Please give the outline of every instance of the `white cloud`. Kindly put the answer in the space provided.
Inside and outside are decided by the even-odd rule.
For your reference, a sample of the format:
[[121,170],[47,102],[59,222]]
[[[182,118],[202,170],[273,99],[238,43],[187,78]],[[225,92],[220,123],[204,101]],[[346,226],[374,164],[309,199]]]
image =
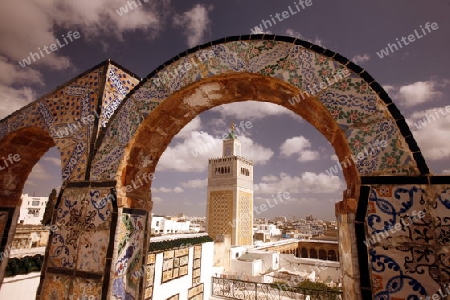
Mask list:
[[286,140],[280,147],[281,156],[289,157],[293,155],[297,156],[297,160],[301,162],[308,161],[317,160],[321,157],[318,151],[314,151],[310,149],[311,145],[309,140],[302,136],[298,136]]
[[442,93],[436,89],[442,86],[442,84],[435,80],[430,80],[428,81],[420,81],[416,82],[406,85],[398,87],[398,86],[387,85],[383,87],[391,96],[395,101],[404,105],[407,107],[412,107],[424,103],[435,100],[441,98]]
[[362,64],[370,60],[370,55],[366,53],[362,55],[357,54],[359,55],[354,56],[351,60],[352,61],[356,64]]
[[[413,113],[407,120],[407,122],[426,160],[430,160],[433,161],[450,157],[450,147],[448,147],[448,137],[450,129],[450,113],[446,112],[445,107],[433,108],[423,111]],[[422,121],[422,126],[420,127],[419,121]]]
[[48,180],[52,178],[53,178],[50,173],[48,173],[40,163],[36,163],[27,179],[27,180],[31,179],[32,180]]
[[159,197],[155,196],[152,196],[152,201],[155,203],[162,203],[163,201],[163,199]]
[[[203,172],[207,167],[207,162],[209,158],[222,156],[222,139],[216,138],[208,133],[201,131],[191,131],[189,136],[185,133],[186,138],[176,142],[168,147],[163,154],[157,166],[157,171],[172,170],[183,172]],[[262,146],[245,136],[239,136],[239,140],[242,145],[242,152],[244,156],[254,161],[255,163],[263,165],[273,156],[274,152],[270,149]]]
[[309,39],[303,36],[301,33],[289,28],[287,30],[286,28],[285,34],[288,36],[290,36],[307,41],[308,41],[316,45],[323,47],[323,40],[316,36],[315,35],[315,39]]
[[442,173],[445,174],[450,174],[450,169],[445,169],[447,170],[443,170]]
[[261,179],[262,182],[274,182],[278,180],[278,177],[277,177],[273,175],[266,175],[268,176],[263,176]]
[[220,113],[222,117],[234,118],[242,120],[258,120],[270,115],[284,115],[284,114],[297,117],[298,118],[299,116],[287,109],[279,105],[267,102],[247,101],[243,102],[239,102],[227,104],[215,107],[210,111],[215,111]]
[[339,161],[339,160],[336,154],[332,154],[330,158],[332,161]]
[[182,186],[186,188],[205,188],[207,185],[207,179],[193,179],[195,180],[190,180],[186,182],[181,183]]
[[196,4],[191,10],[185,12],[181,15],[178,14],[173,17],[173,24],[183,30],[183,34],[187,37],[187,42],[189,47],[193,47],[203,42],[205,34],[209,29],[211,21],[208,15],[211,10],[212,12],[213,6],[208,6],[208,7],[200,4]]
[[184,190],[180,187],[176,187],[173,189],[164,187],[156,188],[152,187],[152,192],[157,193],[182,193]]
[[341,181],[338,176],[330,176],[324,173],[317,174],[309,172],[305,172],[300,176],[292,176],[284,173],[277,181],[270,182],[262,182],[254,185],[254,192],[260,194],[272,194],[274,195],[279,192],[300,193],[334,193],[339,191]]
[[53,157],[44,157],[43,160],[46,161],[47,161],[57,166],[61,166],[61,160],[59,158]]

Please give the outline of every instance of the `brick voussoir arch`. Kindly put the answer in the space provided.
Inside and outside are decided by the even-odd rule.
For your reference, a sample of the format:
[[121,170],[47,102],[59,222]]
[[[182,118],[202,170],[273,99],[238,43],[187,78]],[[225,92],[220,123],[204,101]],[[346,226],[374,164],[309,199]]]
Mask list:
[[[317,101],[322,103],[333,115],[346,136],[354,157],[373,141],[361,139],[365,129],[390,143],[387,150],[375,159],[370,158],[372,166],[366,166],[361,163],[357,168],[360,176],[397,175],[428,175],[429,170],[413,136],[402,115],[382,87],[363,69],[337,53],[295,38],[270,35],[248,35],[229,37],[210,42],[190,49],[161,64],[134,88],[122,102],[109,122],[106,129],[97,141],[91,176],[92,180],[115,180],[119,164],[123,157],[123,149],[131,141],[143,119],[152,115],[152,110],[174,93],[195,83],[218,75],[232,72],[239,73],[246,72],[260,74],[284,81],[296,87],[299,92],[307,91],[311,84],[324,82],[336,72],[345,68],[351,72],[350,77],[345,79],[342,84],[332,84],[316,94]],[[176,69],[206,50],[212,50],[214,55],[185,73],[176,75],[170,80],[163,80],[169,75],[174,75]],[[341,162],[350,158],[345,151],[337,154]],[[271,68],[284,61],[285,65],[270,74]],[[286,75],[288,66],[294,66],[295,70]],[[125,118],[136,120],[124,125]],[[357,105],[352,106],[353,99],[357,99]],[[395,157],[395,162],[388,157]],[[370,128],[359,128],[365,125]],[[259,52],[252,57],[254,51]]]

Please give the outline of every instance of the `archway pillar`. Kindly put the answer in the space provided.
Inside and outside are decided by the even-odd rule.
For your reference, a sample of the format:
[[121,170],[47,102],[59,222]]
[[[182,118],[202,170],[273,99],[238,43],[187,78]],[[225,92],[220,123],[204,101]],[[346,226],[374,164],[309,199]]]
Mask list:
[[362,300],[360,281],[360,275],[358,259],[358,254],[356,241],[355,222],[357,204],[357,200],[353,198],[344,198],[344,200],[337,203],[336,202],[335,209],[338,225],[339,239],[339,247],[340,265],[342,273],[343,297],[344,300]]
[[8,263],[8,259],[10,255],[12,248],[13,241],[18,221],[20,214],[20,208],[22,200],[21,197],[6,197],[2,196],[4,197],[0,197],[0,203],[3,203],[0,207],[0,287],[3,282],[5,271]]

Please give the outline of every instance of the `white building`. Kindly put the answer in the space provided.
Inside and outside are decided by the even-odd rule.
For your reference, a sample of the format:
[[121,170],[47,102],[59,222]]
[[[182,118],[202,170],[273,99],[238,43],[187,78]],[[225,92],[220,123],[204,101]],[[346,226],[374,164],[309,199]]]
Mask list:
[[258,224],[257,226],[256,224],[256,229],[255,233],[259,233],[270,234],[270,236],[274,236],[283,234],[282,233],[281,230],[277,228],[277,226],[273,224]]
[[186,233],[190,232],[190,221],[181,222],[179,221],[173,220],[169,220],[164,217],[157,216],[153,216],[152,218],[151,227],[151,233],[154,234],[163,234],[182,233]]
[[[212,283],[214,246],[214,242],[206,242],[201,244],[191,245],[188,244],[181,248],[166,250],[162,252],[148,254],[148,264],[145,268],[147,284],[149,285],[146,289],[145,294],[145,298],[152,297],[151,299],[208,299],[212,292]],[[155,237],[151,240],[155,241]]]
[[18,222],[20,224],[36,225],[40,225],[45,211],[48,200],[48,197],[32,197],[27,194],[22,194],[22,203],[20,209],[20,214]]

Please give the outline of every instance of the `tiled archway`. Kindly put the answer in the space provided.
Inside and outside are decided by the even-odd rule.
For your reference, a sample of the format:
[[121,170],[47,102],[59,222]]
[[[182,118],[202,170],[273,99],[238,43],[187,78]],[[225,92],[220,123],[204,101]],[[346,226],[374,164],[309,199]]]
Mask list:
[[[163,64],[127,94],[137,82],[133,75],[108,62],[89,71],[55,92],[55,97],[48,94],[0,123],[2,146],[16,148],[10,137],[33,121],[53,139],[44,148],[54,143],[62,149],[64,187],[60,194],[55,221],[66,224],[60,234],[63,239],[76,233],[81,237],[69,245],[56,241],[48,247],[39,294],[42,300],[54,295],[61,300],[88,290],[92,295],[110,299],[126,293],[137,298],[143,298],[145,287],[129,279],[131,263],[139,268],[147,251],[146,226],[152,206],[149,190],[152,173],[160,156],[174,135],[193,118],[203,111],[218,105],[247,100],[266,101],[281,105],[297,113],[318,129],[332,144],[342,164],[348,164],[343,169],[348,188],[336,210],[340,226],[340,261],[345,268],[344,286],[348,299],[361,299],[367,296],[404,298],[408,295],[433,295],[450,277],[448,242],[444,237],[449,227],[450,177],[431,175],[404,119],[383,89],[368,73],[338,54],[293,38],[257,35],[225,38],[190,50]],[[57,107],[63,108],[67,116],[72,112],[82,114],[99,113],[98,119],[70,139],[56,137],[51,129],[59,113]],[[385,231],[413,211],[426,210],[425,216],[384,240],[365,245],[366,236]],[[69,210],[94,212],[95,216],[87,226],[79,219],[66,218]],[[82,107],[72,107],[65,102],[66,94],[83,101]],[[10,242],[10,231],[3,235],[3,246]],[[15,192],[20,194],[23,178],[15,186]],[[57,254],[61,247],[65,247],[64,259]],[[137,178],[145,178],[138,187],[133,184]],[[96,253],[102,258],[93,262],[91,256]],[[1,187],[6,187],[10,182],[4,179]],[[90,249],[82,251],[84,244],[90,244]],[[74,121],[74,117],[67,117],[66,124]],[[129,241],[120,240],[124,232]]]

